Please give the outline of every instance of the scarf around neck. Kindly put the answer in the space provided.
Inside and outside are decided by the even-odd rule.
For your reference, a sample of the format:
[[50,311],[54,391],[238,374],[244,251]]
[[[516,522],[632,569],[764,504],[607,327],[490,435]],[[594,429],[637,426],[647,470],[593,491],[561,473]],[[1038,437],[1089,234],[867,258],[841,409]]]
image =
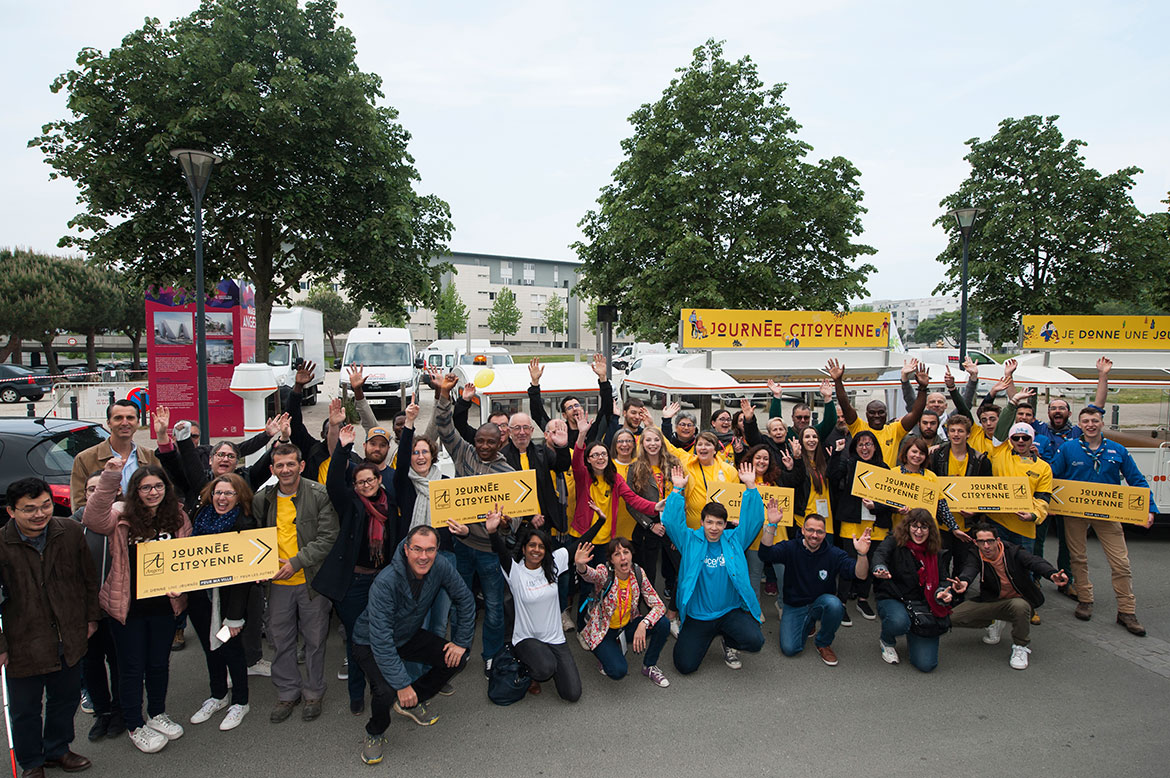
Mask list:
[[371,559],[379,569],[384,561],[383,549],[389,505],[388,495],[384,488],[379,488],[376,498],[372,501],[359,493],[358,496],[364,506],[366,514],[369,519],[367,527],[367,535]]
[[439,466],[432,464],[430,470],[424,475],[418,473],[411,467],[408,471],[408,476],[415,489],[416,495],[409,529],[425,524],[430,525],[430,510],[429,481],[438,480],[442,477]]
[[945,604],[938,602],[935,595],[939,584],[938,556],[927,552],[925,545],[908,541],[907,546],[918,563],[918,581],[925,595],[925,599],[932,613],[940,618],[949,614],[951,609]]
[[229,531],[234,527],[241,512],[239,504],[227,513],[219,514],[212,505],[205,505],[197,512],[193,523],[192,530],[192,535],[204,535],[215,534]]

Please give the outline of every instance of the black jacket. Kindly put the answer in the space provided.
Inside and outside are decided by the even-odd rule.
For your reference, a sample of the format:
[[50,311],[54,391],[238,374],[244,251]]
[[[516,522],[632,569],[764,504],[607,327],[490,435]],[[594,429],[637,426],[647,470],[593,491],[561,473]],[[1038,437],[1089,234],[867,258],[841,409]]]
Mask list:
[[[1032,577],[1032,573],[1047,578],[1057,572],[1056,568],[1044,559],[1029,553],[1025,549],[1006,541],[1001,541],[1004,548],[1004,557],[1006,573],[1013,586],[1033,608],[1039,608],[1044,602],[1044,596]],[[983,560],[976,549],[971,549],[968,554],[958,578],[971,583],[978,576],[980,580],[980,591],[975,600],[979,602],[993,602],[1000,599],[1000,580],[992,564]]]
[[926,596],[918,577],[919,564],[909,547],[897,545],[896,539],[890,534],[879,544],[871,564],[872,571],[883,566],[888,569],[891,575],[891,579],[875,578],[875,590],[878,600],[888,599],[924,601]]
[[[829,461],[828,469],[830,486],[833,502],[833,517],[839,523],[860,523],[863,509],[862,498],[852,495],[852,486],[854,481],[857,462],[856,449],[851,443],[849,447],[833,454]],[[892,509],[887,504],[875,503],[873,511],[876,527],[888,529],[892,527]],[[873,460],[867,463],[877,467],[888,469],[878,449]]]
[[[588,433],[587,442],[600,441],[604,442],[611,438],[622,424],[614,409],[612,384],[607,381],[599,381],[599,410]],[[535,425],[543,430],[551,419],[544,406],[540,386],[529,386],[528,393],[530,404],[529,413]],[[570,450],[575,446],[578,434],[577,430],[570,426],[568,430],[568,446]]]
[[[566,507],[559,498],[554,487],[554,473],[564,473],[571,470],[571,451],[569,447],[557,448],[548,444],[530,441],[527,453],[529,466],[535,473],[537,494],[540,511],[548,522],[561,534],[567,531]],[[508,463],[516,470],[521,470],[520,452],[510,440],[500,451]]]
[[[404,427],[399,442],[399,455],[396,460],[393,481],[394,486],[393,494],[398,510],[404,537],[409,530],[417,497],[417,492],[409,477],[415,430],[409,427]],[[449,529],[445,526],[436,528],[439,538],[440,550],[454,552],[454,540]]]
[[[990,460],[983,454],[968,447],[965,476],[970,477],[985,477],[993,475]],[[949,443],[937,449],[931,454],[928,464],[929,469],[940,477],[948,477],[950,447]]]
[[317,480],[320,467],[330,455],[326,443],[313,437],[303,423],[303,413],[301,409],[302,396],[300,392],[293,391],[289,393],[286,410],[290,417],[290,441],[300,449],[302,459],[306,464],[303,475],[313,481]]

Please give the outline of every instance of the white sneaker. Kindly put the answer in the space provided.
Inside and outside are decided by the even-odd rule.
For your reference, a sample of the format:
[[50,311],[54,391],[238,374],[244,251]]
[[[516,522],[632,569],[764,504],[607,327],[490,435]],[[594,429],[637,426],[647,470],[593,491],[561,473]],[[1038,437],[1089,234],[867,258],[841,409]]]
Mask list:
[[247,675],[252,676],[256,676],[271,677],[271,662],[265,659],[261,659],[247,669]]
[[349,676],[349,672],[348,657],[343,658],[343,663],[341,668],[337,674],[337,680],[348,680]]
[[221,699],[211,698],[206,699],[202,705],[190,718],[190,723],[195,725],[203,723],[210,719],[215,713],[228,706],[228,696]]
[[170,719],[165,712],[146,720],[146,726],[153,730],[162,734],[169,740],[175,740],[179,738],[185,733],[181,726]]
[[576,628],[574,620],[569,614],[569,608],[561,612],[561,621],[563,632],[566,633],[574,631]]
[[991,645],[995,645],[999,643],[1001,639],[1001,633],[1007,622],[1000,620],[994,620],[986,629],[986,633],[982,640],[985,644]]
[[738,650],[727,646],[726,641],[721,639],[725,663],[730,669],[737,670],[742,669],[742,663],[739,657]]
[[239,726],[243,719],[250,709],[250,705],[240,705],[236,704],[229,707],[227,713],[219,726],[220,731],[229,731]]
[[164,735],[145,725],[135,730],[129,732],[128,735],[133,744],[140,750],[145,753],[156,753],[166,746],[169,741]]
[[670,632],[672,636],[676,639],[678,638],[681,628],[681,619],[677,617],[670,619]]
[[881,648],[881,656],[884,661],[889,664],[895,664],[899,663],[899,656],[894,646],[888,646],[879,639],[879,644]]
[[582,648],[584,650],[588,652],[592,650],[591,649],[588,644],[582,633],[578,632],[576,636],[579,644]]
[[1029,647],[1016,644],[1012,645],[1012,652],[1009,664],[1013,669],[1022,670],[1027,669],[1029,662],[1029,655],[1031,651]]
[[778,596],[774,601],[775,607],[778,615],[782,618],[783,610],[782,599]]

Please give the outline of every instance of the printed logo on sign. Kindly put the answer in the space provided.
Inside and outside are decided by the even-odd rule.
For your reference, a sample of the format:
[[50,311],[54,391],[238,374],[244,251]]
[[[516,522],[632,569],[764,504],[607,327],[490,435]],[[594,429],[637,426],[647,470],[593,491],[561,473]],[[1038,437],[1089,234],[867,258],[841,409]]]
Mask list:
[[439,508],[447,509],[451,507],[451,501],[450,492],[447,488],[439,491],[438,495],[436,497],[436,503]]
[[819,577],[821,581],[827,580],[827,570],[822,569],[818,573]]
[[933,489],[925,489],[923,492],[923,500],[929,502],[935,500],[935,493]]
[[145,554],[143,574],[147,576],[152,576],[164,573],[164,554],[159,552]]
[[1028,497],[1028,488],[1023,485],[1017,485],[1013,487],[1013,493],[1016,498],[1024,498]]
[[1145,499],[1144,495],[1131,495],[1129,499],[1129,508],[1132,510],[1142,510],[1145,505]]

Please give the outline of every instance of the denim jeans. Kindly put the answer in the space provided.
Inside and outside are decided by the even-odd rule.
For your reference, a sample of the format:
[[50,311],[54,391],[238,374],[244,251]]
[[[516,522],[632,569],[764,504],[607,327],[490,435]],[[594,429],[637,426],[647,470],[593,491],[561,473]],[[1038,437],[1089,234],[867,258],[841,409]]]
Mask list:
[[[81,681],[81,661],[69,668],[62,663],[62,669],[50,673],[19,678],[7,677],[12,729],[12,746],[22,769],[29,770],[41,766],[46,759],[59,759],[67,750],[74,737],[74,718],[80,701]],[[173,620],[169,620],[170,631],[173,638]],[[42,721],[42,702],[45,716]]]
[[844,606],[837,594],[821,594],[813,603],[801,606],[784,605],[780,623],[779,634],[781,652],[788,656],[795,656],[804,650],[809,622],[820,622],[820,627],[815,637],[815,644],[819,647],[831,645],[844,616]]
[[123,720],[128,730],[132,731],[144,725],[145,721],[142,710],[144,684],[147,701],[147,716],[152,717],[166,712],[166,700],[169,678],[169,662],[175,629],[174,615],[165,611],[157,611],[144,615],[128,614],[125,625],[112,620],[110,624],[115,643],[118,668],[118,696],[122,709]]
[[748,570],[749,580],[754,590],[756,590],[759,601],[763,604],[763,587],[760,582],[765,575],[766,569],[772,573],[771,579],[782,582],[784,565],[776,563],[766,565],[759,557],[758,551],[748,549],[745,553]]
[[[431,608],[424,622],[424,629],[442,637],[446,635],[449,622],[452,602],[445,589],[440,588],[436,595]],[[457,568],[457,562],[455,553],[451,551],[441,550],[437,553],[453,566]]]
[[485,661],[494,657],[504,645],[507,636],[504,603],[507,585],[500,568],[499,558],[493,553],[479,551],[457,540],[454,546],[458,572],[470,590],[474,577],[477,572],[485,602],[482,641],[482,657]]
[[364,700],[366,678],[361,666],[355,662],[352,651],[353,645],[351,636],[356,622],[366,607],[370,588],[377,573],[359,573],[355,572],[343,598],[334,602],[334,607],[345,629],[346,637],[346,653],[348,668],[348,693],[351,701]]
[[881,622],[881,642],[887,646],[895,646],[897,637],[906,634],[910,661],[914,667],[923,672],[931,672],[938,665],[939,637],[923,637],[910,633],[910,618],[906,607],[901,601],[890,599],[879,599],[877,603],[877,609]]
[[700,620],[689,616],[684,620],[673,651],[673,661],[676,669],[683,674],[693,673],[698,669],[716,636],[722,636],[729,648],[755,653],[762,649],[764,639],[760,624],[753,615],[738,607],[715,620]]
[[[637,627],[645,618],[640,616],[632,619],[624,628],[612,628],[608,630],[602,641],[593,651],[608,676],[615,681],[623,678],[628,672],[628,664],[621,647],[620,638],[621,633],[625,633],[627,641],[631,646]],[[662,617],[653,627],[647,627],[647,644],[642,664],[645,668],[657,665],[661,651],[670,635],[669,620]]]

